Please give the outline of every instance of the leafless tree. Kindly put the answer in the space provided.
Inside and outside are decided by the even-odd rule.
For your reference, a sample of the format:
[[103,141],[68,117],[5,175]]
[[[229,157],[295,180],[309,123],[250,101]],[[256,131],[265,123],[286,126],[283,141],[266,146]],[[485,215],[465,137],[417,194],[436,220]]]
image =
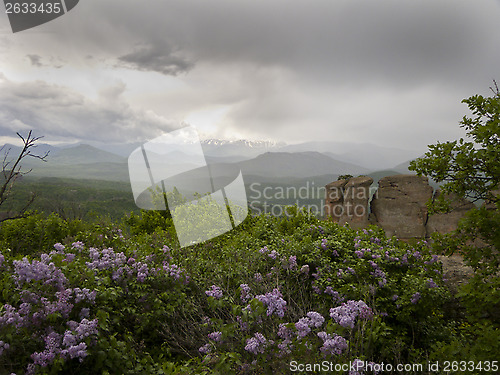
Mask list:
[[[32,157],[46,162],[46,159],[50,151],[48,151],[42,155],[38,155],[33,152],[37,145],[36,143],[43,137],[34,137],[31,129],[27,136],[23,137],[20,133],[15,133],[22,139],[22,146],[21,150],[17,156],[13,158],[10,158],[10,154],[11,148],[5,149],[5,145],[0,148],[0,152],[4,152],[4,155],[2,163],[2,180],[0,183],[0,207],[9,199],[14,185],[19,178],[31,172],[32,168],[26,171],[22,171],[22,161],[27,157]],[[22,208],[15,213],[8,212],[7,214],[0,218],[0,222],[7,220],[23,217],[26,211],[33,202],[36,196],[36,194],[32,192],[27,201]]]

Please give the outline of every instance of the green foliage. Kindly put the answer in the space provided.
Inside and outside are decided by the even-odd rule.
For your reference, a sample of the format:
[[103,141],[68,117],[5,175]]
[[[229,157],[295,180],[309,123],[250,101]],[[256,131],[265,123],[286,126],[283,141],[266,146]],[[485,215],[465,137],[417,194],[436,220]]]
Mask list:
[[[493,192],[500,187],[500,92],[495,82],[492,96],[486,98],[480,95],[475,95],[463,101],[472,113],[472,117],[464,116],[461,123],[471,141],[459,140],[429,146],[430,151],[423,157],[411,162],[409,169],[430,177],[439,182],[444,182],[443,191],[459,197],[464,197],[485,201],[482,207],[470,211],[460,223],[457,231],[446,235],[434,235],[434,250],[449,255],[459,252],[467,264],[476,271],[473,277],[458,288],[457,297],[466,312],[466,320],[459,326],[452,327],[451,339],[436,343],[434,357],[465,358],[472,360],[490,360],[498,357],[500,337],[500,277],[499,269],[500,259],[500,196]],[[446,211],[450,208],[448,200],[443,195],[430,207],[434,211]]]
[[[341,363],[358,360],[391,363],[425,362],[429,359],[444,361],[459,356],[466,359],[489,359],[498,348],[498,329],[494,324],[498,295],[487,293],[490,286],[498,293],[498,284],[481,285],[480,280],[474,281],[458,297],[468,316],[449,315],[451,297],[442,279],[441,266],[425,242],[407,244],[385,236],[378,227],[357,231],[315,218],[306,211],[291,206],[284,217],[250,216],[234,230],[209,241],[181,249],[160,212],[146,212],[130,221],[130,234],[110,222],[89,225],[70,237],[64,229],[57,237],[66,247],[49,245],[43,249],[47,254],[27,256],[24,265],[33,271],[31,280],[20,282],[19,275],[30,275],[20,271],[21,251],[17,255],[2,248],[0,256],[0,338],[11,346],[0,357],[0,367],[22,375],[29,364],[33,363],[32,354],[44,352],[48,331],[63,335],[68,329],[68,321],[80,322],[84,313],[91,320],[97,319],[98,332],[85,338],[86,356],[81,360],[57,356],[45,367],[37,366],[40,373],[119,374],[241,374],[288,373],[290,360],[312,363],[325,360]],[[351,326],[338,322],[331,314],[331,309],[338,308],[348,301],[364,301],[374,315],[356,319]],[[25,310],[27,298],[31,299],[32,310],[19,314],[24,319],[50,306],[52,313],[44,316],[39,326],[16,326],[1,319],[9,314]],[[300,323],[313,311],[326,319],[300,338]],[[330,353],[318,333],[344,339],[347,346],[336,354]],[[77,302],[74,291],[67,300],[61,300],[58,291],[85,289],[95,294],[95,300],[85,299]],[[269,310],[268,298],[272,294],[284,303],[282,313]],[[251,349],[252,340],[258,333],[265,337],[267,343],[254,353]],[[280,334],[281,327],[286,327],[291,335],[287,343]],[[207,296],[214,286],[220,288],[221,296]],[[60,219],[55,219],[63,228],[70,223]],[[214,332],[220,332],[220,339],[214,339]],[[492,307],[488,310],[481,310],[487,303]]]
[[33,254],[49,248],[54,244],[58,242],[62,242],[66,237],[75,235],[89,226],[79,220],[64,220],[56,214],[51,214],[47,217],[38,213],[34,213],[25,217],[6,221],[0,224],[0,242],[3,248],[9,248],[13,255],[20,254]]

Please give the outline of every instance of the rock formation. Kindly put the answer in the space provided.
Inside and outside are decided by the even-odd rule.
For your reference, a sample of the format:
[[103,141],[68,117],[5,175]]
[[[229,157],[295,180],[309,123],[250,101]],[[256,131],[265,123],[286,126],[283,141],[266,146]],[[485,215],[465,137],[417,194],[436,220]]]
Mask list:
[[371,208],[377,222],[385,231],[387,236],[395,236],[401,239],[420,238],[426,238],[427,209],[426,204],[432,197],[433,189],[428,183],[428,178],[414,175],[397,175],[395,176],[388,176],[379,180],[379,188],[371,204]]
[[370,187],[373,182],[372,177],[360,176],[348,180],[343,189],[343,209],[342,214],[339,220],[339,224],[343,224],[348,223],[351,228],[357,229],[365,227],[369,225],[368,219],[370,211],[369,207],[370,193]]
[[325,208],[326,216],[331,218],[333,221],[338,223],[343,212],[343,189],[347,182],[348,181],[344,179],[342,180],[335,181],[325,186]]
[[[365,176],[336,181],[326,185],[325,209],[327,217],[342,225],[347,223],[351,228],[358,229],[374,224],[379,226],[385,230],[387,236],[394,236],[404,240],[415,238],[428,238],[433,232],[448,233],[456,229],[459,221],[467,211],[475,207],[473,203],[464,199],[458,199],[454,196],[446,196],[446,200],[451,200],[451,213],[428,215],[427,204],[431,199],[436,199],[442,194],[438,189],[433,196],[433,188],[429,185],[427,177],[421,177],[414,175],[396,175],[385,177],[379,180],[379,187],[370,204],[370,186],[373,182],[372,178]],[[498,196],[500,191],[492,191],[493,195]],[[491,202],[486,204],[492,206]]]

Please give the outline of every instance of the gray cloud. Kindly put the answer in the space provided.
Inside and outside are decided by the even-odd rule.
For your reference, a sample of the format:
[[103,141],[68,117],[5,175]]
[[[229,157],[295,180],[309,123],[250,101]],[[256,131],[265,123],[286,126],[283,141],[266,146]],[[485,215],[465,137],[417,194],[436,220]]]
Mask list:
[[38,67],[42,67],[43,65],[41,62],[42,57],[40,55],[34,54],[28,54],[27,57],[30,61],[32,65]]
[[182,57],[174,53],[168,45],[147,45],[145,46],[136,47],[134,51],[119,57],[120,65],[143,71],[153,71],[168,75],[176,75],[180,73],[186,72],[193,67],[193,63]]
[[10,136],[16,132],[34,129],[38,135],[43,135],[48,140],[70,140],[77,139],[92,140],[104,142],[124,142],[128,140],[145,140],[162,133],[179,127],[151,111],[133,108],[123,99],[122,95],[126,88],[123,83],[118,83],[114,86],[105,88],[100,91],[98,99],[93,101],[66,87],[52,85],[42,81],[18,83],[8,80],[4,75],[0,75],[0,136]]
[[[38,40],[25,35],[23,40],[24,56],[29,53],[47,60],[46,54],[60,57],[71,65],[88,65],[91,69],[105,61],[112,68],[123,67],[144,72],[145,79],[150,79],[152,91],[158,90],[148,72],[156,72],[181,78],[186,87],[156,95],[144,91],[143,111],[126,103],[122,93],[110,101],[103,92],[95,102],[73,92],[85,105],[74,105],[100,124],[127,122],[126,116],[139,117],[154,105],[156,109],[166,107],[164,113],[175,112],[176,119],[202,108],[213,106],[230,106],[220,132],[275,138],[281,140],[338,139],[392,143],[428,143],[457,136],[457,124],[466,109],[460,100],[476,93],[488,94],[488,87],[496,77],[500,81],[500,31],[497,26],[500,15],[499,1],[466,2],[425,0],[419,1],[381,0],[376,2],[356,0],[300,2],[285,0],[259,1],[198,0],[190,1],[150,1],[141,5],[131,0],[109,0],[105,2],[88,0],[59,21],[47,24],[46,53],[34,49]],[[83,137],[90,129],[80,123],[69,131]],[[18,48],[14,42],[8,48]]]

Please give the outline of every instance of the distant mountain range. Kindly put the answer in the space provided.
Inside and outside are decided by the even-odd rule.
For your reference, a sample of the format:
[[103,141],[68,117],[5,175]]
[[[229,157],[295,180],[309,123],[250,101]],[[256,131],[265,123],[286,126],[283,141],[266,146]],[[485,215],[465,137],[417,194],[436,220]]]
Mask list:
[[[269,181],[273,179],[302,179],[317,176],[331,176],[332,181],[342,174],[378,176],[385,173],[407,173],[408,161],[422,154],[414,151],[380,147],[375,145],[327,142],[308,142],[291,145],[273,142],[240,140],[230,141],[208,139],[201,142],[207,163],[220,165],[230,164],[241,169],[243,176],[251,176],[252,180],[259,179]],[[50,152],[45,162],[32,157],[23,160],[23,169],[32,168],[31,176],[100,179],[114,181],[129,181],[127,158],[130,153],[141,144],[136,144],[110,145],[94,145],[82,144],[59,146],[40,144],[31,152],[41,155]],[[165,155],[165,159],[174,163],[182,162],[189,164],[190,156],[182,152],[180,148]],[[5,144],[3,152],[10,148],[10,158],[15,157],[20,151],[20,147]]]

